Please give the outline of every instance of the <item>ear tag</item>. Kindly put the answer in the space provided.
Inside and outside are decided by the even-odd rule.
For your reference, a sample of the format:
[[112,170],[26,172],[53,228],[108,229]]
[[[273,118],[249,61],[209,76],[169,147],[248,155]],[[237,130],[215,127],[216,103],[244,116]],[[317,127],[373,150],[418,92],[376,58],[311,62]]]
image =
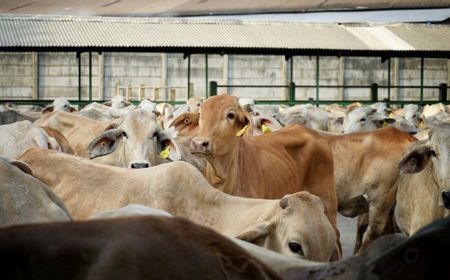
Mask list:
[[271,131],[270,127],[265,124],[262,124],[261,127],[262,131],[264,134],[268,133],[272,132]]
[[238,137],[242,137],[242,136],[245,132],[248,126],[246,124],[242,129],[237,132],[236,135]]
[[384,120],[383,125],[383,127],[388,127],[388,122]]
[[421,127],[421,129],[425,127],[425,124],[423,120],[420,120],[419,125],[418,125],[420,129]]
[[167,159],[169,157],[170,151],[170,145],[168,146],[162,151],[161,150],[159,157],[160,155],[160,159],[161,158]]

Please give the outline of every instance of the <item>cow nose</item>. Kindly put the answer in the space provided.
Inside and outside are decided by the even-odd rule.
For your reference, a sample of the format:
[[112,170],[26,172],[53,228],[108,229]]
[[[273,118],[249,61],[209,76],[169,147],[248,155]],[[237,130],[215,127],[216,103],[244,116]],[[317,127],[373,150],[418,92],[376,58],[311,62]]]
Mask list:
[[135,169],[144,168],[148,168],[149,166],[149,164],[147,163],[132,163],[131,166],[131,168]]
[[210,151],[210,143],[208,139],[207,138],[203,138],[197,137],[193,139],[191,143],[191,152],[196,153],[209,153]]
[[450,191],[448,192],[442,192],[442,198],[444,205],[446,209],[450,209]]

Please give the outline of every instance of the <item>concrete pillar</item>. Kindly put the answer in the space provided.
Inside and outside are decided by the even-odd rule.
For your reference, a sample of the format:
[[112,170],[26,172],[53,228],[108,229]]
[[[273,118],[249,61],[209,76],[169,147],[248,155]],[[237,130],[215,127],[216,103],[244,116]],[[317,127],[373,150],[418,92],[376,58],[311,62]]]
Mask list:
[[342,87],[338,88],[338,93],[337,100],[344,100],[344,88],[343,86],[345,85],[345,59],[342,55],[339,59],[339,62],[338,85]]
[[37,52],[33,52],[32,55],[32,99],[34,100],[38,100],[39,98],[39,86],[38,82],[39,76],[38,70],[39,70],[38,58],[38,54]]
[[[228,55],[224,55],[223,58],[223,71],[222,80],[222,84],[226,85],[228,84],[229,76],[228,78],[229,64],[229,57]],[[231,88],[230,91],[231,93]]]
[[[288,78],[288,66],[287,68],[288,62],[285,56],[281,56],[281,79],[280,84],[283,85],[288,85],[290,81]],[[288,98],[288,89],[286,88],[282,88],[281,90],[281,94],[280,99],[283,100],[287,100]],[[288,59],[293,59],[293,57],[292,57]]]
[[450,82],[450,59],[447,59],[447,83],[449,86]]
[[167,89],[165,88],[167,85],[167,55],[166,53],[162,53],[161,56],[161,79],[160,86],[162,86],[163,94],[164,98],[162,99],[167,100]]
[[394,63],[392,71],[393,78],[392,79],[392,84],[394,87],[391,92],[391,100],[399,100],[399,89],[396,87],[399,86],[400,66],[400,59],[396,57],[395,59],[394,57]]
[[103,53],[99,53],[98,56],[98,100],[104,100],[104,57]]

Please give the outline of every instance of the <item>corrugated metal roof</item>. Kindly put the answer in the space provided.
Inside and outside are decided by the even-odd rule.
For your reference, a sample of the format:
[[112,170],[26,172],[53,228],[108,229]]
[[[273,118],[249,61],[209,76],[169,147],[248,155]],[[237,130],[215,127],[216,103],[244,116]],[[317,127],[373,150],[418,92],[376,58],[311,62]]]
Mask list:
[[144,18],[120,18],[60,16],[56,17],[42,16],[0,16],[0,49],[5,50],[23,49],[36,50],[45,48],[49,50],[60,50],[81,48],[95,50],[110,49],[151,51],[153,49],[165,49],[172,50],[189,49],[185,52],[201,52],[200,49],[219,50],[224,53],[253,52],[251,53],[267,52],[292,54],[307,50],[356,51],[383,51],[412,52],[416,51],[439,52],[450,52],[450,26],[414,24],[380,25],[359,24],[354,25],[290,23],[281,22],[228,21]]
[[267,0],[250,1],[234,0],[163,0],[102,0],[90,1],[68,0],[1,0],[0,5],[0,13],[76,15],[82,16],[91,15],[114,16],[120,15],[125,16],[168,16],[205,15],[253,13],[259,13],[320,11],[351,10],[386,9],[425,8],[441,8],[450,7],[449,0],[397,0],[385,1],[363,0],[283,0],[279,1]]

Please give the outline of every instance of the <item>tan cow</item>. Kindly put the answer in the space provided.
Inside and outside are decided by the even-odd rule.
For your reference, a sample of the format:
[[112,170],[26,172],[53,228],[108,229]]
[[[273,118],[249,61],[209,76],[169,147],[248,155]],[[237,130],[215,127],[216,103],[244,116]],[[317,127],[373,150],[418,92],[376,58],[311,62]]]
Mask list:
[[403,174],[398,182],[397,202],[395,208],[395,217],[400,230],[409,235],[413,234],[422,227],[438,219],[449,216],[450,210],[450,124],[444,124],[432,128],[430,132],[429,140],[420,141],[413,144],[403,158],[399,161],[398,166]]
[[63,202],[44,184],[32,176],[30,168],[26,163],[20,161],[10,160],[0,157],[0,227],[15,224],[32,223],[56,221],[69,221],[71,217]]
[[94,120],[81,116],[63,112],[52,113],[37,121],[38,124],[50,127],[60,132],[66,137],[74,151],[75,155],[93,159],[98,162],[110,165],[135,168],[143,168],[156,164],[159,153],[167,146],[171,146],[168,157],[172,160],[178,160],[181,158],[177,146],[172,140],[171,136],[161,129],[157,123],[155,115],[144,109],[137,109],[127,114],[119,124],[115,122],[106,123]]
[[104,220],[64,223],[56,223],[4,228],[0,229],[0,260],[2,264],[0,270],[3,279],[85,279],[100,280],[123,279],[135,280],[150,279],[215,279],[244,279],[279,280],[280,276],[234,243],[210,229],[200,226],[181,218],[143,217],[113,220]]
[[338,237],[338,231],[336,226],[337,204],[333,172],[333,157],[329,145],[313,130],[299,125],[283,128],[275,132],[255,137],[239,137],[251,123],[248,113],[239,104],[236,96],[220,95],[211,97],[202,104],[200,110],[199,133],[192,141],[192,151],[206,156],[208,162],[206,168],[206,177],[213,186],[226,193],[245,197],[266,198],[279,198],[286,194],[305,190],[320,197],[324,203],[326,215],[335,229]]
[[41,128],[27,120],[24,120],[10,124],[0,125],[0,155],[11,159],[15,159],[27,150],[32,147],[51,148],[49,149],[61,150],[60,146],[55,139],[51,137]]
[[396,191],[395,183],[399,176],[399,170],[395,167],[410,144],[417,140],[412,136],[394,128],[388,127],[369,132],[364,132],[342,135],[321,134],[331,147],[335,163],[335,178],[339,212],[345,216],[352,217],[369,212],[369,219],[367,231],[358,237],[354,251],[362,250],[375,239],[388,231],[389,213],[394,204]]
[[75,219],[85,219],[100,211],[120,208],[131,203],[145,205],[166,211],[176,216],[186,217],[197,223],[211,227],[221,233],[249,241],[284,254],[306,259],[328,261],[335,247],[335,237],[333,229],[324,213],[323,205],[319,198],[306,192],[301,192],[284,196],[281,200],[250,199],[228,195],[211,187],[199,171],[191,165],[183,162],[177,162],[160,165],[146,169],[133,170],[97,164],[87,160],[69,155],[35,148],[26,152],[21,159],[30,165],[34,175],[53,189],[62,199],[70,209]]

